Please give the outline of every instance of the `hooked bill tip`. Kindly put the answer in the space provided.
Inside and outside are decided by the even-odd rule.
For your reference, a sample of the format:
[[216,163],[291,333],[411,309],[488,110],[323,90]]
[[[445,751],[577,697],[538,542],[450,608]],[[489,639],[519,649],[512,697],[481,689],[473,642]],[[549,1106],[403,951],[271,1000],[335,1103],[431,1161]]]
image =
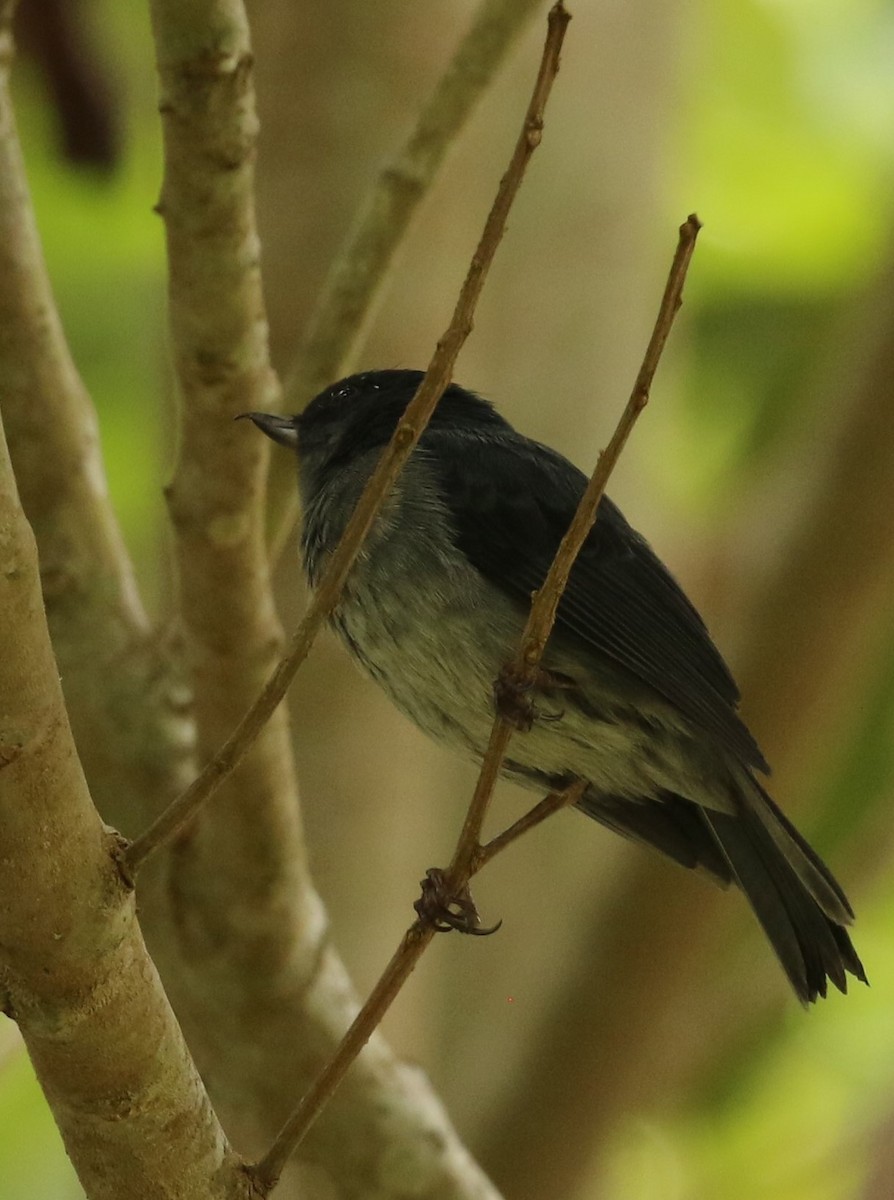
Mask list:
[[297,445],[297,430],[292,418],[274,414],[259,412],[246,412],[236,416],[234,420],[249,419],[266,435],[276,442],[294,449]]

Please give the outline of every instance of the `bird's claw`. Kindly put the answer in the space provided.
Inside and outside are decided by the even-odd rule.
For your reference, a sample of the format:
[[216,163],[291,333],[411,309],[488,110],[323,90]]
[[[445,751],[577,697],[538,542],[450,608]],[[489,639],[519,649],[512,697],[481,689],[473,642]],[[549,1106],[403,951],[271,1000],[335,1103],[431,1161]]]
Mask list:
[[452,888],[444,871],[438,868],[430,868],[421,882],[421,895],[414,905],[414,909],[421,920],[439,932],[448,932],[452,930],[475,936],[489,936],[500,928],[502,920],[490,927],[481,927],[480,916],[467,884],[458,890]]
[[564,708],[552,711],[538,707],[530,697],[534,691],[550,694],[556,691],[569,690],[576,686],[573,680],[538,666],[532,680],[511,663],[503,667],[495,683],[493,692],[496,709],[502,717],[523,733],[531,729],[535,721],[554,722],[561,720],[565,713]]
[[521,732],[529,732],[539,714],[529,695],[534,690],[534,683],[528,680],[511,664],[506,664],[495,681],[493,692],[496,709],[503,718]]

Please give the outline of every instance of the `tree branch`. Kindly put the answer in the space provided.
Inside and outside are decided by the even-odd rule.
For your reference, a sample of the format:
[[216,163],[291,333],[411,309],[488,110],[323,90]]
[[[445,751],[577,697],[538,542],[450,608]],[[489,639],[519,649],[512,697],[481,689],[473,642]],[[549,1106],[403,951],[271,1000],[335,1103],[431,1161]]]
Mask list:
[[38,542],[44,599],[73,729],[94,796],[107,819],[128,830],[145,824],[157,803],[178,790],[166,781],[177,780],[189,748],[181,706],[164,669],[136,588],[133,570],[108,498],[95,412],[72,360],[54,302],[36,228],[6,80],[13,47],[6,24],[0,89],[0,344],[0,386],[4,420],[21,500]]
[[4,437],[0,428],[0,601],[5,636],[0,668],[0,820],[3,831],[3,869],[0,880],[3,938],[0,961],[4,1008],[18,1023],[45,1094],[83,1186],[93,1200],[133,1200],[173,1195],[193,1200],[249,1200],[251,1185],[219,1126],[142,941],[132,895],[122,884],[117,862],[117,838],[104,829],[92,805],[73,742],[43,613],[35,543],[18,499]]
[[[214,1116],[140,936],[131,896],[120,886],[116,840],[105,834],[91,802],[72,740],[43,614],[34,541],[21,507],[26,503],[40,546],[43,589],[66,689],[87,764],[110,788],[127,796],[169,746],[147,745],[154,733],[152,667],[142,648],[149,631],[105,490],[94,414],[67,349],[49,286],[30,203],[8,88],[12,3],[0,4],[0,381],[4,418],[13,434],[19,485],[16,489],[4,437],[0,436],[0,606],[3,615],[4,649],[0,667],[0,823],[4,831],[0,905],[5,916],[2,957],[3,1003],[18,1022],[63,1138],[85,1188],[94,1199],[165,1195],[247,1197],[249,1186]],[[137,705],[146,719],[121,721]]]
[[[194,687],[200,756],[208,760],[263,686],[281,639],[270,588],[262,522],[267,445],[233,424],[232,417],[246,407],[274,408],[276,385],[269,365],[253,206],[253,162],[256,127],[247,22],[239,0],[184,6],[170,0],[153,0],[153,17],[164,117],[165,177],[161,201],[168,241],[172,337],[182,411],[179,457],[169,499],[174,524],[185,648]],[[266,725],[239,770],[223,781],[212,821],[196,822],[170,859],[168,892],[178,953],[169,974],[190,1041],[215,1087],[221,1113],[246,1145],[267,1144],[297,1086],[329,1056],[357,1006],[345,969],[328,943],[326,916],[307,872],[287,715],[281,708]],[[337,1112],[330,1116],[313,1151],[345,1195],[372,1186],[384,1196],[397,1187],[391,1160],[397,1146],[404,1164],[400,1184],[421,1196],[490,1197],[492,1189],[463,1147],[421,1073],[402,1066],[380,1042]],[[243,1053],[246,1013],[252,1013],[251,1038]],[[344,1151],[345,1129],[354,1131],[350,1154]]]
[[[648,401],[651,383],[674,318],[681,304],[682,289],[700,226],[698,218],[692,213],[680,228],[678,243],[652,334],[629,400],[607,447],[599,455],[596,467],[542,585],[535,595],[515,660],[504,676],[517,697],[524,697],[534,689],[540,664],[571,569],[594,523],[606,485],[636,420]],[[497,712],[478,782],[448,874],[456,888],[466,883],[469,867],[479,849],[481,829],[513,730],[513,725],[507,716]]]
[[[516,41],[540,5],[541,0],[482,0],[470,27],[423,108],[406,143],[383,169],[362,203],[333,262],[303,334],[292,372],[285,386],[285,410],[300,411],[315,394],[348,371],[368,331],[394,263],[419,208],[431,188],[448,153]],[[283,455],[273,458],[270,483],[270,511],[274,529],[270,559],[276,562],[298,515],[292,465]]]
[[331,556],[311,604],[288,650],[261,695],[216,755],[187,790],[128,849],[125,862],[134,873],[148,857],[181,831],[225,778],[239,765],[286,691],[318,633],[338,602],[344,583],[368,533],[397,478],[421,436],[440,397],[449,382],[456,359],[472,327],[472,317],[488,271],[504,231],[508,213],[521,182],[528,162],[541,139],[544,106],[558,67],[558,54],[569,16],[559,1],[551,11],[547,43],[534,91],[516,147],[489,214],[450,323],[439,342],[425,376],[359,500],[341,540]]
[[[521,691],[532,688],[570,570],[592,526],[609,477],[638,416],[647,403],[652,379],[664,344],[681,301],[682,288],[700,224],[693,214],[680,228],[679,241],[649,346],[630,398],[608,446],[598,457],[597,465],[539,591],[534,596],[517,655],[511,664],[514,683]],[[264,1159],[252,1170],[262,1188],[272,1187],[287,1162],[389,1008],[437,931],[436,921],[420,916],[408,929],[394,955],[330,1061],[297,1106]],[[552,794],[486,846],[479,844],[482,824],[514,726],[501,713],[497,713],[476,786],[446,878],[447,894],[457,898],[464,893],[473,874],[505,847],[557,810],[578,801],[587,783],[579,780],[563,794]],[[561,4],[551,11],[550,33],[544,52],[544,67],[552,54],[558,55],[566,23],[559,24]]]
[[[165,167],[160,203],[167,235],[171,336],[180,404],[179,453],[168,498],[174,529],[183,649],[193,689],[199,760],[208,761],[268,678],[283,639],[270,588],[264,532],[264,495],[268,446],[241,435],[232,418],[246,406],[275,406],[279,388],[269,363],[254,206],[255,113],[248,24],[242,0],[205,0],[185,7],[179,0],[152,0],[151,9],[161,90]],[[270,963],[303,962],[307,971],[318,957],[323,914],[307,874],[287,713],[282,709],[264,726],[239,772],[223,780],[214,821],[195,828],[170,865],[171,888],[184,959],[204,962],[206,970],[190,972],[191,1002],[206,1010],[223,986],[240,1008],[261,1005],[273,986]],[[223,940],[234,948],[226,964],[219,964],[216,948]]]

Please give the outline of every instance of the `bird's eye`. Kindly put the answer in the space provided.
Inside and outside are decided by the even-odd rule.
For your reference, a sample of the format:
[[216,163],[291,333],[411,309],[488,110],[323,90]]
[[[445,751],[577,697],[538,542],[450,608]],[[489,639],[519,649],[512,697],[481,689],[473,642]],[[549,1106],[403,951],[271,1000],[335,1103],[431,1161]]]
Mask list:
[[331,395],[335,398],[342,399],[347,398],[355,394],[355,389],[353,385],[349,384],[345,384],[339,386],[332,391]]

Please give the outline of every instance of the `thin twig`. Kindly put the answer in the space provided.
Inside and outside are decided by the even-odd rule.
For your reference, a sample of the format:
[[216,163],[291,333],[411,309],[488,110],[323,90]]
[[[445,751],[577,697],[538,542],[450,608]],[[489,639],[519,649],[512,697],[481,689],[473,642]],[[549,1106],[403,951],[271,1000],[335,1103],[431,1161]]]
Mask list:
[[[681,303],[682,290],[700,226],[698,218],[692,213],[679,229],[679,239],[652,334],[628,402],[609,443],[599,455],[595,469],[543,583],[535,595],[516,658],[508,673],[514,690],[520,695],[533,688],[539,667],[571,569],[595,521],[598,507],[611,473],[638,417],[648,401],[651,384],[672,323]],[[448,874],[454,886],[462,886],[479,846],[481,829],[512,731],[512,725],[502,713],[497,712],[480,776]]]
[[311,397],[338,376],[352,358],[372,316],[377,298],[387,280],[390,265],[414,214],[431,185],[447,153],[514,42],[538,6],[540,0],[483,0],[446,70],[419,113],[418,121],[403,147],[384,167],[359,209],[330,270],[302,335],[294,369],[285,384],[285,401],[289,411],[301,411]]
[[126,851],[123,865],[133,875],[143,862],[184,828],[223,780],[238,766],[286,692],[320,629],[339,601],[343,586],[365,539],[396,480],[422,433],[451,377],[460,349],[471,331],[474,311],[530,157],[541,140],[545,105],[559,66],[559,53],[570,17],[560,0],[550,12],[547,38],[538,74],[521,133],[487,219],[448,328],[439,341],[425,375],[358,502],[339,545],[332,554],[314,598],[289,647],[257,701],[199,776]]
[[[286,1163],[297,1148],[386,1013],[437,931],[430,921],[418,918],[407,930],[380,978],[347,1031],[336,1052],[298,1104],[265,1157],[249,1171],[263,1191],[268,1191],[275,1185]],[[568,792],[551,794],[521,819],[481,850],[480,860],[471,868],[470,877],[519,836],[556,811],[577,801],[583,788],[583,783],[573,785]]]
[[[452,59],[427,100],[408,139],[385,166],[363,200],[330,269],[303,333],[293,369],[285,385],[284,406],[288,412],[300,412],[316,393],[349,370],[372,319],[398,253],[422,201],[426,198],[448,153],[518,37],[539,6],[542,0],[482,0]],[[272,462],[270,479],[271,561],[276,562],[295,524],[298,509],[293,470],[286,456],[276,456]]]
[[431,923],[417,919],[408,929],[382,975],[347,1031],[334,1054],[297,1105],[264,1158],[248,1170],[263,1194],[274,1187],[289,1159],[303,1139],[386,1013],[437,931]]
[[522,836],[562,809],[574,806],[581,798],[588,785],[586,780],[578,780],[564,791],[550,793],[520,818],[485,844],[478,847],[470,866],[471,875],[476,874],[495,857]]
[[[650,342],[630,398],[607,448],[602,452],[570,526],[559,547],[543,585],[535,595],[513,667],[515,681],[523,686],[532,684],[572,566],[592,526],[606,484],[638,416],[647,403],[652,379],[681,297],[683,283],[700,225],[694,214],[680,227],[678,244]],[[251,1171],[262,1189],[269,1190],[383,1017],[437,931],[429,918],[419,918],[409,927],[381,977],[348,1030],[337,1051],[294,1110],[267,1154]],[[579,800],[587,781],[578,780],[564,793],[553,793],[486,845],[479,844],[481,827],[514,727],[500,714],[495,719],[474,794],[446,877],[452,894],[459,895],[474,874],[503,849],[558,810]]]
[[525,683],[533,683],[536,670],[554,623],[558,606],[574,562],[595,521],[598,508],[610,476],[638,417],[647,404],[654,375],[675,316],[682,303],[682,290],[701,224],[695,214],[690,214],[679,230],[679,238],[653,331],[626,407],[608,445],[599,455],[595,469],[573,520],[560,545],[558,552],[532,607],[517,662],[518,668],[526,673]]
[[[448,330],[441,338],[425,376],[357,506],[343,538],[333,555],[316,596],[315,607],[321,610],[318,625],[336,603],[339,591],[364,537],[408,454],[416,443],[449,380],[456,357],[471,328],[473,311],[527,164],[541,139],[545,106],[559,67],[559,56],[570,16],[559,0],[549,13],[547,36],[535,86],[518,141],[482,233]],[[265,1157],[251,1171],[264,1192],[274,1187],[285,1165],[372,1034],[435,933],[434,925],[420,919],[413,923],[331,1059],[294,1110]],[[328,583],[333,596],[324,612],[320,597]],[[360,531],[351,552],[351,528],[356,522]],[[313,612],[313,607],[296,637],[296,644]],[[290,654],[280,667],[289,669],[294,655]],[[341,569],[336,561],[340,557],[347,563]]]

